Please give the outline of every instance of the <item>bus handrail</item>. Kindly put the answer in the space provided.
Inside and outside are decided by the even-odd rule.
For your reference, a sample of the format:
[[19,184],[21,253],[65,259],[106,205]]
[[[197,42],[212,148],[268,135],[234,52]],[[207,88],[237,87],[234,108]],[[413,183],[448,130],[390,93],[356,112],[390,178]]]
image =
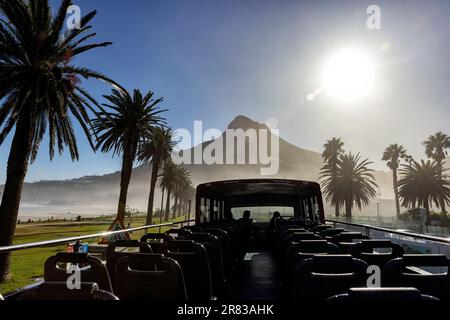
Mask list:
[[386,228],[368,225],[366,224],[361,224],[344,221],[326,219],[325,222],[330,222],[334,224],[340,224],[358,227],[365,228],[366,232],[370,229],[384,232],[388,233],[397,234],[410,237],[426,240],[443,243],[450,244],[450,240],[449,238],[445,238],[439,237],[420,234],[408,232],[394,230]]
[[182,225],[187,223],[196,222],[192,219],[190,220],[184,220],[175,222],[171,222],[158,224],[147,225],[120,230],[112,231],[108,231],[92,234],[50,240],[28,243],[6,246],[0,247],[0,253],[27,249],[40,247],[51,246],[61,244],[65,244],[69,242],[93,238],[98,238],[118,234],[137,231],[148,229],[158,228],[180,224]]

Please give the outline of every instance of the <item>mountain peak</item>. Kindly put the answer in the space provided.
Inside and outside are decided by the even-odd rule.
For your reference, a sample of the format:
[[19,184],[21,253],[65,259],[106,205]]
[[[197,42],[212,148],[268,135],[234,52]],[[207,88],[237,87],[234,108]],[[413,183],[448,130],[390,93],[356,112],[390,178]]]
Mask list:
[[230,129],[241,129],[245,130],[252,129],[268,129],[268,128],[264,123],[260,123],[251,119],[250,118],[243,115],[239,115],[234,118],[234,120],[230,122],[227,128]]

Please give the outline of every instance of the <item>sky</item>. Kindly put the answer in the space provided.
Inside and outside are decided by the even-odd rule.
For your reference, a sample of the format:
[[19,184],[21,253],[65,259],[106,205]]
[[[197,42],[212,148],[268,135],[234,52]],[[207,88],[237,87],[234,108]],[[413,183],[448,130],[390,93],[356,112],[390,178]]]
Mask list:
[[[153,90],[158,97],[164,97],[163,107],[169,108],[166,117],[172,127],[192,130],[195,119],[203,121],[203,127],[223,130],[234,117],[241,114],[260,122],[274,117],[278,122],[281,137],[300,147],[321,153],[324,142],[332,137],[341,137],[345,143],[345,149],[371,159],[375,169],[388,170],[381,160],[382,151],[391,143],[402,143],[416,159],[424,158],[422,141],[439,130],[449,134],[450,68],[450,1],[348,1],[188,0],[113,0],[74,0],[84,14],[95,9],[99,12],[92,24],[98,41],[113,41],[113,46],[90,51],[72,62],[104,73],[129,89]],[[372,94],[353,102],[343,102],[321,92],[310,102],[306,96],[322,87],[320,74],[327,58],[344,48],[359,48],[370,54],[375,66],[375,84]],[[71,162],[68,152],[50,162],[46,142],[42,144],[37,160],[29,168],[25,181],[67,179],[88,175],[109,173],[120,170],[121,159],[91,150],[79,127],[76,127],[81,161]],[[381,8],[381,30],[369,30],[366,25],[368,6],[375,3]],[[110,93],[110,86],[93,81],[85,81],[82,85],[103,103],[102,95]],[[0,184],[4,182],[12,134],[0,147]],[[51,0],[55,8],[60,1]]]

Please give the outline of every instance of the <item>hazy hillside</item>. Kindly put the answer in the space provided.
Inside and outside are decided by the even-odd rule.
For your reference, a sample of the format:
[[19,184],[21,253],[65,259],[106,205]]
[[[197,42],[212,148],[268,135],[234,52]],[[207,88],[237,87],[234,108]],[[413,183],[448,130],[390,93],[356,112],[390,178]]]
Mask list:
[[[121,175],[117,172],[100,176],[87,176],[72,180],[58,181],[43,181],[25,184],[22,197],[21,216],[25,217],[35,214],[67,214],[68,212],[86,214],[112,213],[116,210],[117,201],[119,190],[119,179]],[[280,154],[279,171],[274,177],[310,180],[317,180],[318,174],[322,164],[321,157],[319,153],[300,148],[280,138],[279,145]],[[227,179],[252,178],[261,177],[260,172],[261,164],[252,165],[220,165],[192,164],[186,166],[191,173],[194,185],[207,181]],[[149,187],[150,170],[148,166],[142,165],[134,170],[129,192],[129,206],[145,211]],[[394,211],[392,185],[392,174],[387,172],[377,171],[375,176],[381,190],[381,198],[384,199],[382,209],[384,215],[392,215]],[[243,116],[238,116],[227,127],[231,129],[267,128],[266,126]],[[364,211],[364,214],[376,214],[376,202]],[[156,192],[156,207],[159,207],[161,194]],[[203,148],[211,142],[207,142],[194,148]],[[223,145],[225,145],[225,134],[217,139],[224,139]],[[250,156],[247,151],[246,160]],[[246,145],[246,151],[250,150]],[[183,152],[195,151],[187,150]]]

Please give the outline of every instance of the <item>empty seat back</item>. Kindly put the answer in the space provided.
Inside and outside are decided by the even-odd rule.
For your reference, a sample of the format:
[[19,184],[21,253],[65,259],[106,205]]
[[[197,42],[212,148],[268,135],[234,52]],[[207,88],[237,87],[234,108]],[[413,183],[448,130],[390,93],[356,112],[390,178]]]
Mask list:
[[129,300],[168,300],[183,301],[187,298],[183,275],[180,265],[174,260],[159,254],[139,253],[135,253],[124,257],[119,260],[116,265],[115,272],[118,276],[116,280],[116,293],[120,299]]
[[290,228],[283,230],[280,234],[279,238],[281,239],[285,237],[290,234],[292,234],[298,232],[306,232],[306,229],[296,227],[298,228]]
[[153,253],[163,253],[166,249],[167,242],[175,239],[174,237],[168,234],[164,233],[149,233],[147,234],[142,236],[140,240],[141,242],[148,243],[152,249]]
[[150,242],[148,243],[157,242],[167,242],[171,240],[175,240],[175,238],[169,234],[165,233],[148,233],[144,235],[140,238],[141,243],[142,242]]
[[332,228],[334,227],[331,225],[324,225],[322,224],[320,225],[313,226],[309,229],[313,232],[319,233],[327,229]]
[[18,298],[18,300],[119,300],[116,296],[109,292],[100,289],[96,283],[89,283],[81,282],[78,289],[69,289],[66,282],[63,282],[45,282],[36,287],[22,292]]
[[350,255],[316,255],[312,258],[306,259],[299,263],[295,270],[293,283],[292,298],[296,300],[324,300],[333,295],[345,292],[352,287],[362,287],[366,286],[366,272],[368,265],[364,261],[354,258]]
[[230,275],[232,267],[233,261],[233,257],[231,240],[229,235],[227,231],[216,228],[205,228],[204,231],[218,238],[221,246],[222,255],[223,259],[223,266],[224,278],[227,279]]
[[202,244],[196,243],[192,240],[176,240],[168,242],[167,246],[167,250],[164,255],[177,261],[180,265],[183,273],[188,300],[210,300],[212,297],[212,292],[210,266],[206,250]]
[[376,265],[383,269],[384,264],[390,260],[394,258],[401,257],[404,253],[403,248],[399,245],[392,242],[388,240],[362,240],[361,242],[354,245],[351,249],[351,254],[355,257],[361,259],[365,261],[370,265]]
[[293,273],[296,267],[299,263],[305,259],[311,258],[315,255],[320,254],[339,254],[340,252],[339,248],[334,244],[330,243],[325,240],[301,240],[303,241],[291,243],[288,248],[283,264],[283,277],[289,289],[291,283]]
[[[442,300],[450,300],[450,274],[449,270],[450,262],[446,256],[438,254],[407,254],[402,257],[394,259],[386,263],[383,269],[382,284],[384,286],[398,287],[409,286],[419,289],[422,294],[426,294],[434,296]],[[415,268],[426,267],[440,267],[447,270],[437,273],[431,273],[421,269],[412,269],[411,267]]]
[[331,238],[331,242],[332,242],[338,245],[343,253],[351,253],[352,247],[357,243],[362,241],[363,240],[369,239],[369,237],[365,235],[364,235],[360,232],[343,232],[336,235],[335,235]]
[[332,296],[326,300],[330,302],[417,302],[438,300],[437,298],[427,295],[423,295],[418,289],[411,287],[399,287],[397,288],[350,288],[348,293]]
[[68,272],[69,263],[74,269],[80,270],[80,277],[82,282],[90,282],[97,283],[99,288],[106,291],[113,292],[112,286],[107,268],[100,259],[93,257],[86,253],[65,253],[61,252],[48,258],[45,263],[44,268],[44,280],[48,282],[66,282],[69,276],[75,272]]
[[320,234],[323,238],[328,237],[332,237],[345,231],[343,228],[327,228],[321,231],[320,230]]
[[222,287],[223,279],[223,258],[220,243],[217,237],[212,235],[208,233],[192,233],[189,235],[189,239],[201,244],[204,246],[207,251],[211,272],[213,295],[218,295]]
[[[135,240],[119,240],[109,244],[107,248],[107,260],[106,264],[110,277],[114,289],[115,287],[115,267],[117,262],[122,258],[130,254],[135,252],[148,253],[153,253],[151,246],[147,243]],[[131,252],[129,251],[135,249]]]
[[165,233],[176,239],[180,239],[179,240],[188,238],[189,234],[190,234],[193,232],[187,229],[177,228],[173,228],[168,230]]
[[286,254],[286,251],[289,246],[292,242],[298,242],[304,240],[323,240],[323,238],[316,234],[311,232],[294,232],[294,233],[286,235],[282,240],[281,238],[280,247],[280,251],[283,255]]
[[310,258],[316,254],[339,254],[340,252],[339,248],[335,244],[328,242],[325,240],[303,240],[298,242],[294,242],[289,245],[287,255],[286,257],[287,259],[286,263],[292,266],[306,258]]

